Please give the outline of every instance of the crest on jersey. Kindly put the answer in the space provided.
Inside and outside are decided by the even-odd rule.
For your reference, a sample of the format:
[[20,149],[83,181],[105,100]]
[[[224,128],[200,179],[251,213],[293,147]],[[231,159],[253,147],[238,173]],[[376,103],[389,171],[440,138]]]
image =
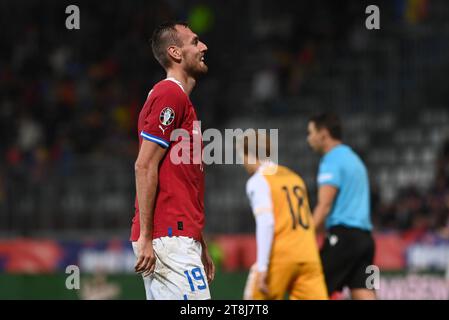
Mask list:
[[162,125],[166,126],[170,125],[173,121],[175,117],[175,113],[173,109],[169,107],[166,107],[161,111],[160,116],[160,121]]

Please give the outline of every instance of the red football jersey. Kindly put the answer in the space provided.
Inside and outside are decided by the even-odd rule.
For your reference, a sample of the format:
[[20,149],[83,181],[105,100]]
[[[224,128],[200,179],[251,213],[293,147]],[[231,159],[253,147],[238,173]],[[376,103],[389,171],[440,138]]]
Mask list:
[[[162,147],[168,149],[160,164],[157,190],[154,210],[153,239],[166,236],[185,236],[200,240],[202,230],[204,226],[204,175],[201,155],[203,148],[200,127],[193,122],[198,121],[195,110],[189,98],[178,81],[170,78],[157,83],[150,92],[138,118],[138,132],[140,146],[143,138],[156,143]],[[137,241],[140,234],[140,225],[138,201],[136,195],[135,208],[135,213],[131,230],[131,241]],[[170,136],[174,129],[184,129],[188,136],[170,142]],[[183,156],[185,160],[181,162],[172,160],[175,153]],[[191,151],[181,153],[180,148]]]

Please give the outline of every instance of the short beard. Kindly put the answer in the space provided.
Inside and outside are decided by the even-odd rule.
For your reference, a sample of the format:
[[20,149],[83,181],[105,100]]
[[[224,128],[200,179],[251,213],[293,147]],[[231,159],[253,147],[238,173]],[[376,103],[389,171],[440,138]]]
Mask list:
[[208,68],[206,64],[206,68],[195,68],[194,66],[190,67],[190,65],[187,69],[188,74],[192,76],[193,78],[197,80],[201,78],[208,73]]

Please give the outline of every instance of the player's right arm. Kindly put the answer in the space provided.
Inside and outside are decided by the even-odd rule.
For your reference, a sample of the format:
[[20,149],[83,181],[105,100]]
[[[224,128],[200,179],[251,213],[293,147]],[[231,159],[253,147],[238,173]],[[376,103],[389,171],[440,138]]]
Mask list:
[[155,264],[155,258],[152,245],[153,223],[153,218],[156,193],[158,182],[158,172],[159,164],[167,151],[156,143],[143,139],[135,165],[136,191],[139,205],[140,231],[140,236],[138,240],[138,255],[135,267],[136,272],[147,274],[153,272]]
[[136,272],[144,273],[144,276],[152,272],[155,266],[155,258],[152,245],[153,223],[154,212],[158,182],[159,165],[168,149],[170,145],[170,136],[173,130],[180,128],[184,118],[185,104],[186,96],[178,86],[169,81],[165,81],[157,85],[150,93],[145,104],[144,108],[149,110],[142,125],[140,134],[142,138],[142,142],[135,165],[136,189],[138,203],[139,207],[140,231],[140,235],[138,241],[138,256],[135,268]]

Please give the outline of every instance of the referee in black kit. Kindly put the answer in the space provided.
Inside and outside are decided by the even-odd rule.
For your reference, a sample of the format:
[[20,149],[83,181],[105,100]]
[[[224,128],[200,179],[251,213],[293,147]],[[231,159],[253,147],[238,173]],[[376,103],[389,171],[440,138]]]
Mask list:
[[318,202],[313,213],[315,226],[318,230],[325,219],[326,237],[321,253],[322,263],[329,295],[342,290],[346,286],[350,288],[352,299],[376,299],[374,288],[370,284],[369,278],[371,274],[369,266],[373,265],[375,246],[371,232],[372,226],[370,219],[370,192],[368,175],[366,167],[358,155],[348,146],[342,143],[342,130],[339,118],[333,114],[322,113],[311,118],[308,124],[308,142],[312,149],[322,155],[320,162],[317,180],[318,186]]

